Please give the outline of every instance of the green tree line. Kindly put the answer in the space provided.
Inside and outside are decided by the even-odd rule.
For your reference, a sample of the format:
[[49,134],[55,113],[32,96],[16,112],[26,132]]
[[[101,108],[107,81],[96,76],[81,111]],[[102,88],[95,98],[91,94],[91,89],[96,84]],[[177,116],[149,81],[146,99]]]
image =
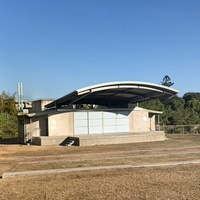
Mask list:
[[0,96],[0,138],[7,138],[16,137],[17,135],[17,128],[18,124],[17,115],[18,112],[16,107],[15,94],[14,95],[10,95],[10,94],[3,91]]
[[189,92],[189,93],[184,94],[183,97],[174,96],[173,98],[160,100],[153,100],[141,103],[140,104],[141,107],[148,109],[154,110],[163,111],[163,113],[160,117],[160,124],[163,125],[189,125],[200,124],[200,93]]

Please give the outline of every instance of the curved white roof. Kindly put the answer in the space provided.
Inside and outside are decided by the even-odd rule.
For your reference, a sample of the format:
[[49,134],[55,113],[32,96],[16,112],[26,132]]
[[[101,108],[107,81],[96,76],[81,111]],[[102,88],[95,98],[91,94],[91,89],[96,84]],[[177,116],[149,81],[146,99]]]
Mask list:
[[154,90],[158,89],[159,90],[168,90],[176,92],[174,93],[179,93],[179,91],[168,87],[166,86],[150,83],[146,82],[142,82],[126,81],[121,81],[117,82],[110,82],[98,84],[93,85],[76,90],[79,94],[83,93],[88,90],[90,90],[97,91],[99,87],[100,90],[108,89],[123,88],[127,87],[129,88],[133,87],[134,88],[140,87],[141,89],[142,85],[144,87],[148,87],[150,90],[150,87],[154,88]]
[[102,105],[108,107],[126,107],[128,103],[135,103],[145,101],[152,99],[157,99],[168,98],[177,94],[179,91],[166,86],[145,82],[121,81],[119,82],[111,82],[93,85],[76,90],[62,97],[51,103],[46,106],[48,108],[55,107],[60,107],[65,106],[71,104],[93,104]]

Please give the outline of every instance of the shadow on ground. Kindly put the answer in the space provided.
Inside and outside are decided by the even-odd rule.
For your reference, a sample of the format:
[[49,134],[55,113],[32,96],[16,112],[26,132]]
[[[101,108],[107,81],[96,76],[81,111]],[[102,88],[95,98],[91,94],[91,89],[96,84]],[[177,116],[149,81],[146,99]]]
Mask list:
[[8,138],[4,139],[0,138],[0,144],[19,144],[18,139],[18,137],[14,138]]

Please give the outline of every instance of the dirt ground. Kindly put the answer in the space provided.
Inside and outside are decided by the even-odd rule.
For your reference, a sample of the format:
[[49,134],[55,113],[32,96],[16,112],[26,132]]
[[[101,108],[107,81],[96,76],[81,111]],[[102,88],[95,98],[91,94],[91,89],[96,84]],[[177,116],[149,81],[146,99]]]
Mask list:
[[[9,178],[0,178],[0,199],[87,199],[91,200],[96,199],[159,199],[163,200],[170,199],[200,199],[200,164],[191,164],[187,165],[153,167],[95,170],[52,174],[21,176]],[[5,172],[15,172],[35,170],[62,169],[101,166],[109,166],[135,164],[164,163],[174,161],[191,161],[200,159],[200,135],[179,135],[175,134],[167,136],[168,140],[161,142],[137,143],[131,144],[105,145],[85,147],[78,147],[48,146],[44,147],[38,146],[14,145],[0,145],[0,177]]]

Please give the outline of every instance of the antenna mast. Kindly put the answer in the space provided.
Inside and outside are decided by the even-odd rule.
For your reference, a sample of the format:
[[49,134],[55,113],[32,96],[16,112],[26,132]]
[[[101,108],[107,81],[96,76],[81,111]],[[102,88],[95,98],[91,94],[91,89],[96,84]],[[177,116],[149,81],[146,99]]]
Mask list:
[[18,107],[19,111],[23,111],[23,87],[22,83],[18,82]]

